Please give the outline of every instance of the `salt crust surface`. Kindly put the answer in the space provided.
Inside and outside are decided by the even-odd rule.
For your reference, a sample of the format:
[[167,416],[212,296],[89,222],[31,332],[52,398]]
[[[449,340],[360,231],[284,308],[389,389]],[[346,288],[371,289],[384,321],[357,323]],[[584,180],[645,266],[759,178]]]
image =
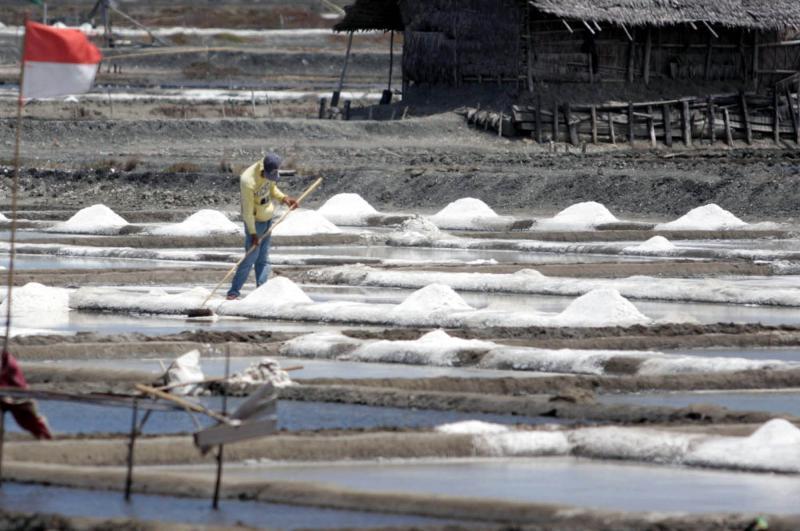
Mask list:
[[379,270],[364,266],[340,266],[319,269],[309,273],[309,278],[321,283],[334,282],[355,285],[416,289],[432,283],[442,284],[461,291],[541,294],[546,295],[579,296],[594,290],[614,289],[625,298],[648,300],[661,300],[790,306],[800,306],[800,289],[786,286],[772,288],[730,279],[697,278],[693,279],[638,276],[616,279],[598,279],[555,277],[547,277],[532,269],[521,270],[511,274],[402,271]]
[[105,235],[112,234],[118,234],[121,229],[128,225],[128,222],[108,207],[102,204],[98,204],[83,208],[66,221],[58,223],[46,230],[52,232]]
[[602,427],[557,431],[522,431],[512,430],[496,433],[475,431],[473,443],[477,454],[498,457],[560,455],[572,455],[591,458],[649,462],[662,464],[705,467],[763,472],[800,473],[800,429],[784,419],[772,419],[761,426],[748,437],[718,436],[643,428],[617,427]]
[[367,224],[368,218],[379,214],[378,211],[357,193],[342,193],[332,196],[316,211],[333,224],[347,226],[362,226]]
[[599,225],[610,223],[614,223],[620,221],[605,206],[598,202],[590,201],[575,204],[561,211],[552,218],[538,220],[532,230],[589,230],[594,228]]
[[214,210],[204,209],[193,214],[180,223],[168,225],[151,230],[150,233],[155,235],[195,237],[209,236],[219,234],[235,234],[243,232],[239,226],[230,220],[224,213]]
[[721,230],[742,229],[749,225],[732,213],[712,203],[699,207],[693,209],[683,216],[671,222],[656,225],[655,230]]
[[275,227],[272,233],[274,235],[289,236],[297,236],[317,234],[338,234],[342,232],[338,227],[329,221],[318,212],[313,210],[299,209],[288,215],[285,220]]
[[800,364],[771,360],[752,360],[737,358],[672,355],[653,351],[635,351],[552,349],[508,346],[488,341],[468,340],[452,337],[442,330],[435,330],[416,340],[391,341],[387,340],[369,341],[352,338],[336,332],[323,332],[304,335],[285,342],[281,349],[283,356],[440,366],[473,366],[482,369],[513,370],[571,374],[605,374],[605,364],[614,359],[629,359],[638,363],[638,374],[662,375],[669,374],[729,372],[744,370],[784,369],[799,368]]
[[[512,326],[621,326],[650,323],[650,319],[640,313],[632,311],[629,303],[609,290],[597,296],[588,297],[587,301],[595,301],[590,311],[582,311],[579,306],[568,307],[562,315],[531,311],[509,311],[486,309],[476,310],[469,306],[449,287],[435,284],[426,286],[410,295],[399,305],[344,302],[310,302],[298,287],[283,276],[271,279],[255,293],[256,297],[239,301],[215,301],[212,305],[219,314],[249,317],[310,321],[391,324],[403,326],[459,327]],[[197,307],[207,290],[198,288],[182,293],[156,296],[111,289],[83,287],[71,295],[70,306],[77,309],[110,310],[149,313],[167,313],[180,314]],[[607,299],[605,306],[600,303],[600,299]]]

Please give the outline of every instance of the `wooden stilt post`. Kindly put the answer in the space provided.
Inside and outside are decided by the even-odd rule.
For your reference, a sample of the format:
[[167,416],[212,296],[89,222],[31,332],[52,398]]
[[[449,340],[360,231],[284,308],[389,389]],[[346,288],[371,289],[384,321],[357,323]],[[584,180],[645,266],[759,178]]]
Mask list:
[[632,102],[628,102],[628,137],[629,143],[633,146],[635,139],[635,125],[634,106]]
[[792,125],[794,133],[795,144],[800,144],[800,125],[798,122],[798,117],[793,104],[792,99],[791,90],[787,84],[785,91],[785,96]]
[[327,98],[323,97],[321,97],[319,103],[318,119],[324,119],[325,115],[327,102]]
[[672,147],[673,143],[672,127],[671,112],[670,104],[666,103],[662,105],[662,118],[664,126],[664,142],[667,147]]
[[707,47],[705,59],[704,72],[704,80],[708,82],[711,78],[712,61],[713,43],[713,37],[709,37],[709,41]]
[[591,129],[592,143],[597,145],[598,141],[598,123],[597,111],[596,106],[592,105],[590,108],[591,124]]
[[572,145],[578,145],[579,141],[577,129],[576,125],[572,119],[571,106],[569,102],[564,104],[563,109],[566,124],[569,137],[569,140]]
[[716,135],[715,126],[716,126],[715,115],[714,100],[712,96],[708,96],[707,101],[707,116],[708,126],[709,140],[711,145],[715,144],[716,139]]
[[758,86],[760,63],[760,34],[757,28],[754,32],[753,57],[752,58],[752,71],[754,88],[757,90]]
[[723,108],[723,118],[726,136],[726,142],[729,147],[733,147],[733,140],[731,128],[730,123],[729,112],[727,108]]
[[554,103],[553,114],[552,127],[553,141],[558,143],[559,139],[559,105]]
[[692,137],[691,114],[690,105],[688,100],[682,100],[681,113],[682,132],[683,142],[686,147],[691,147],[692,143]]
[[542,131],[542,109],[541,96],[540,93],[537,97],[535,116],[536,141],[541,144],[544,141]]
[[646,33],[645,50],[643,69],[643,76],[645,85],[648,85],[650,81],[651,59],[652,51],[652,32],[649,26]]
[[651,147],[654,148],[657,146],[657,139],[655,129],[655,121],[653,115],[653,110],[652,106],[648,106],[647,109],[648,118],[647,119],[648,130],[649,134]]
[[636,50],[635,37],[635,33],[632,38],[629,42],[628,49],[627,78],[628,83],[633,83],[635,74],[635,56]]
[[387,105],[391,103],[392,96],[392,92],[391,88],[392,84],[393,64],[394,34],[394,29],[390,33],[390,54],[389,67],[387,89],[383,91],[383,93],[380,102],[381,105]]
[[739,101],[740,111],[745,130],[745,140],[748,145],[751,145],[753,140],[753,135],[752,126],[749,114],[749,110],[747,101],[745,93],[742,91],[740,91],[739,96]]
[[331,103],[331,107],[338,107],[339,102],[348,66],[352,43],[353,37],[353,32],[351,31],[348,36],[348,41],[346,51],[345,60],[337,87],[332,96]]
[[[212,506],[215,510],[219,509],[219,502],[224,462],[224,445],[220,444],[218,448],[217,457],[217,467],[214,492]],[[222,385],[222,415],[227,416],[227,385],[230,375],[230,347],[226,346],[225,351],[226,355],[225,360],[225,385]]]
[[607,114],[608,123],[609,127],[609,134],[610,140],[613,145],[616,145],[616,139],[615,128],[613,118],[613,114],[610,110]]
[[780,101],[778,92],[777,87],[773,93],[773,139],[775,144],[780,144]]
[[138,429],[138,400],[133,399],[131,429],[129,437],[128,453],[127,458],[127,471],[125,485],[125,500],[130,502],[133,479],[134,455],[135,440],[136,440]]

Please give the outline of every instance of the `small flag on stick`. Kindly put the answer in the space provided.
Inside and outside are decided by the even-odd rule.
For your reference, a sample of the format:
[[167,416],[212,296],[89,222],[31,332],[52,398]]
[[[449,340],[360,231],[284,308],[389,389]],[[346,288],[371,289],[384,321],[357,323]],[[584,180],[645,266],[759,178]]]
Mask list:
[[87,92],[91,87],[103,55],[80,30],[57,28],[30,21],[26,23],[24,44],[23,69],[20,94],[23,99],[58,97]]

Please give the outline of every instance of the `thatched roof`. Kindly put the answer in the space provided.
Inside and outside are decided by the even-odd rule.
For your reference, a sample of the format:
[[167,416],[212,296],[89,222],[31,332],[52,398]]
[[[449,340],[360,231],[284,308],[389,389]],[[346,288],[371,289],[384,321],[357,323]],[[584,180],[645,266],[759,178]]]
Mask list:
[[787,27],[800,27],[800,0],[531,0],[534,6],[544,12],[567,19],[589,20],[634,26],[657,25],[661,26],[693,22],[704,22],[732,27],[739,27],[759,29],[779,29]]
[[[532,4],[542,12],[567,19],[590,20],[615,24],[626,24],[630,26],[669,25],[697,22],[705,22],[727,26],[760,29],[781,29],[789,27],[800,27],[800,0],[531,0]],[[398,0],[355,0],[353,4],[346,7],[346,17],[333,27],[338,32],[377,30],[391,30],[402,31],[404,26]]]
[[379,30],[389,31],[393,30],[402,31],[404,27],[400,10],[397,0],[357,0],[352,4],[345,7],[346,14],[343,20],[334,26],[334,31],[341,32]]

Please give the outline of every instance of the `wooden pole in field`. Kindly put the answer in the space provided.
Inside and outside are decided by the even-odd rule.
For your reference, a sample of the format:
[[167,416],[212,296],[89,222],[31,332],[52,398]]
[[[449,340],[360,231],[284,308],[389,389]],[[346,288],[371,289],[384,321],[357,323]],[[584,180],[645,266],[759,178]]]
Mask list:
[[25,53],[25,38],[23,41],[20,58],[19,91],[17,105],[14,157],[14,167],[11,194],[11,206],[12,214],[9,241],[9,263],[7,277],[7,292],[6,297],[7,307],[5,329],[2,351],[2,361],[4,366],[10,338],[12,315],[12,294],[14,279],[16,245],[18,197],[20,165],[21,134],[24,102],[23,97]]

